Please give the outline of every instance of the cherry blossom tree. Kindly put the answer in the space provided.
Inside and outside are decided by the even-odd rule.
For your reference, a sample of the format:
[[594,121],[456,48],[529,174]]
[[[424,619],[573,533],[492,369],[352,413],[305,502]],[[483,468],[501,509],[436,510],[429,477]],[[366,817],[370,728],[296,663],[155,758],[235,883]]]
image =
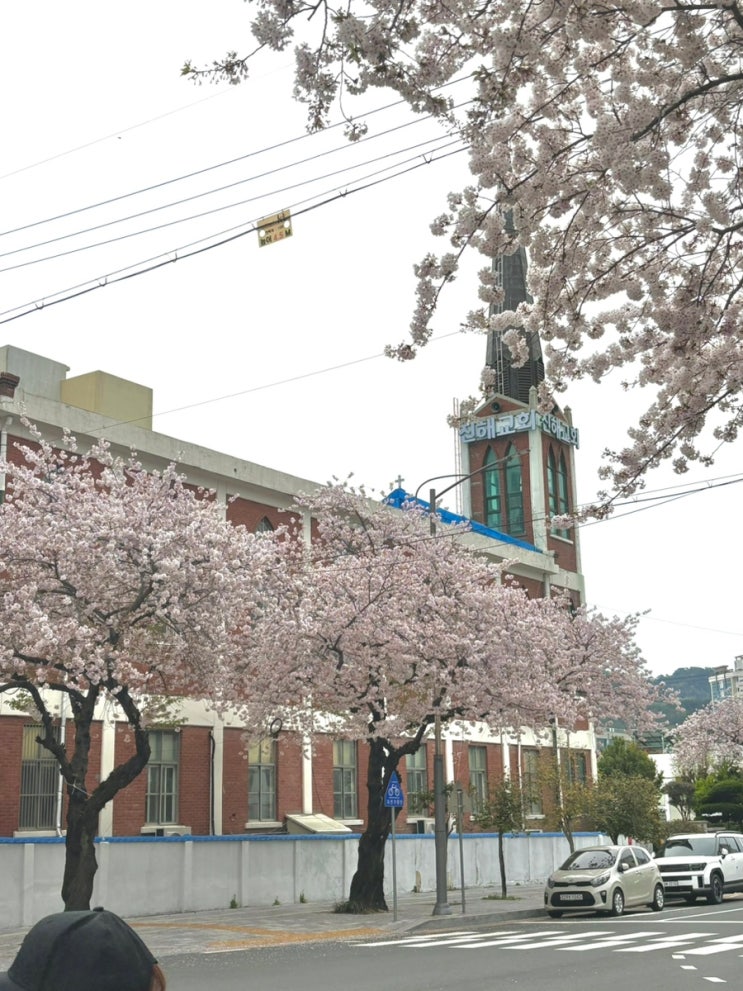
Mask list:
[[[37,435],[34,443],[19,448],[20,458],[0,464],[8,483],[8,495],[0,510],[0,626],[0,692],[16,695],[16,704],[26,704],[42,726],[37,741],[56,758],[66,791],[66,854],[62,895],[66,910],[88,908],[97,867],[94,843],[100,811],[145,768],[150,755],[146,707],[153,698],[188,695],[218,701],[217,690],[251,644],[251,622],[257,622],[280,571],[277,546],[270,535],[253,535],[226,522],[223,511],[207,493],[191,491],[172,464],[159,471],[145,471],[135,458],[115,458],[104,441],[82,456],[70,436],[59,451]],[[135,753],[121,759],[100,782],[89,766],[92,722],[113,704],[132,729]],[[54,720],[63,703],[72,715],[64,741]]]
[[709,705],[692,714],[676,729],[673,752],[676,766],[680,773],[696,778],[726,768],[743,766],[743,698],[731,697]]
[[[487,262],[480,274],[480,308],[468,315],[465,326],[501,332],[516,356],[524,352],[523,331],[536,330],[547,345],[552,388],[560,393],[571,379],[589,376],[598,382],[619,369],[626,387],[648,387],[648,406],[630,431],[628,447],[610,453],[602,471],[619,492],[635,491],[647,470],[668,459],[682,473],[694,462],[709,463],[719,444],[734,440],[743,418],[741,317],[743,274],[740,240],[743,206],[740,156],[743,8],[736,0],[713,3],[690,0],[619,0],[613,3],[558,0],[351,0],[334,6],[329,0],[252,0],[254,50],[234,51],[206,68],[185,64],[184,75],[238,82],[246,78],[251,58],[262,48],[284,51],[296,39],[295,96],[307,104],[310,130],[324,127],[339,108],[350,115],[356,97],[376,88],[396,91],[416,113],[432,114],[461,137],[468,150],[473,184],[450,194],[431,229],[450,244],[417,264],[418,297],[409,340],[389,349],[396,358],[409,359],[430,340],[434,312],[442,287],[454,278],[464,251],[474,248]],[[524,247],[529,252],[532,304],[502,313],[503,292],[492,260]],[[347,116],[349,137],[359,141],[367,131],[364,120]]]
[[416,505],[399,510],[371,502],[341,486],[332,486],[301,502],[302,511],[314,520],[315,536],[311,548],[295,543],[296,598],[271,626],[271,679],[262,676],[260,663],[243,671],[248,699],[245,722],[260,733],[276,715],[277,686],[281,686],[285,718],[310,736],[321,731],[342,739],[365,741],[369,750],[366,777],[368,812],[348,901],[349,911],[384,910],[384,849],[390,826],[390,811],[383,804],[390,777],[407,755],[416,753],[439,719],[441,725],[483,723],[497,730],[506,726],[545,726],[553,714],[568,725],[583,712],[596,719],[603,714],[640,718],[654,692],[629,641],[631,628],[579,613],[575,620],[563,603],[530,598],[502,576],[502,567],[464,547],[459,528],[437,524],[435,536]]

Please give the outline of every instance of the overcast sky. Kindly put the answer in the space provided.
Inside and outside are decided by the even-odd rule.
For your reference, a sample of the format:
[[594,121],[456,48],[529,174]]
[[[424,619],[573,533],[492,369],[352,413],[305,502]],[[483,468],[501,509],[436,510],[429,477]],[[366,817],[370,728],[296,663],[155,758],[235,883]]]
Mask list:
[[[66,363],[72,376],[99,368],[154,389],[155,430],[320,482],[349,475],[372,490],[384,490],[400,476],[412,492],[433,476],[455,472],[454,437],[446,422],[454,400],[476,392],[486,341],[457,333],[459,321],[477,303],[474,261],[451,288],[435,321],[435,343],[403,366],[382,356],[383,347],[404,340],[413,306],[413,264],[427,251],[443,248],[429,233],[428,222],[445,207],[445,194],[467,180],[466,157],[455,140],[379,93],[367,102],[369,138],[350,147],[338,127],[316,137],[304,135],[304,110],[291,101],[291,55],[268,57],[256,66],[252,81],[239,87],[197,87],[178,75],[185,58],[201,64],[230,50],[247,51],[249,7],[240,0],[134,0],[115,9],[90,0],[32,0],[4,7],[0,35],[0,134],[0,344],[11,344]],[[732,448],[721,452],[713,468],[681,479],[665,472],[647,479],[653,494],[667,487],[670,501],[643,501],[620,507],[614,519],[582,528],[581,540],[588,599],[607,614],[649,610],[638,639],[652,672],[662,674],[681,666],[730,664],[743,649],[743,621],[740,617],[739,456]],[[637,401],[607,383],[572,387],[565,399],[582,434],[578,465],[580,502],[593,499],[602,449],[621,443]],[[287,207],[294,211],[293,238],[262,249],[252,228],[257,220]]]

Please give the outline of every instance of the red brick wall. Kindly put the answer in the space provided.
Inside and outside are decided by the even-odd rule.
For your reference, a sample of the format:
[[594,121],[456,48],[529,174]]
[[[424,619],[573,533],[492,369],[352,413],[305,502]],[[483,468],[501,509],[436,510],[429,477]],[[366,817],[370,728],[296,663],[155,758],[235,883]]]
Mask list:
[[247,762],[242,729],[225,728],[223,740],[223,759],[222,810],[223,832],[228,835],[243,834],[248,820],[248,779]]
[[[224,736],[223,793],[222,797],[223,829],[224,834],[242,834],[248,822],[248,776],[249,762],[243,733],[239,730],[227,729]],[[302,786],[303,761],[300,736],[293,734],[281,735],[277,742],[277,782],[277,821],[283,823],[287,814],[301,813],[303,809]]]
[[[332,817],[334,812],[333,803],[333,747],[331,739],[323,736],[314,740],[312,787],[312,796],[313,810]],[[358,782],[361,784],[361,777]]]
[[[4,798],[0,806],[0,836],[12,836],[15,831],[19,829],[23,726],[31,724],[32,720],[16,717],[5,717],[0,720],[0,785]],[[89,768],[85,784],[88,791],[92,791],[100,782],[101,736],[101,724],[95,721],[91,727],[91,743],[89,759]],[[74,733],[74,724],[68,720],[66,727],[68,738],[68,753],[71,753],[72,734]],[[65,785],[63,792],[62,817],[61,822],[64,829],[67,803]]]
[[[139,835],[145,819],[147,768],[125,789],[118,793],[114,801],[113,822],[112,831],[114,836],[128,836]],[[127,724],[117,723],[115,727],[115,745],[114,760],[116,765],[121,764],[134,754],[135,748],[133,730]]]
[[267,518],[274,529],[289,523],[291,514],[271,506],[251,501],[238,497],[228,502],[226,512],[226,518],[235,525],[242,525],[252,532],[256,531],[261,520]]
[[[208,727],[191,726],[182,728],[180,732],[180,769],[178,786],[179,800],[177,823],[190,827],[193,835],[209,835],[211,826],[209,805],[211,748]],[[114,799],[113,835],[139,835],[146,821],[146,804],[147,768]],[[117,723],[115,733],[115,763],[120,764],[133,754],[135,749],[133,732],[128,725]]]
[[525,590],[529,598],[540,598],[544,596],[544,585],[541,581],[508,573],[503,580],[514,586]]
[[277,805],[278,819],[283,822],[287,814],[297,813],[303,810],[302,784],[303,770],[303,761],[301,739],[296,733],[280,737],[277,746]]
[[23,724],[27,721],[19,717],[10,716],[0,719],[0,790],[4,799],[0,803],[0,836],[12,836],[14,831],[18,829],[19,815]]
[[201,726],[183,726],[180,733],[179,813],[178,822],[190,827],[193,835],[207,835],[211,834],[210,809],[210,787],[212,742],[209,727]]

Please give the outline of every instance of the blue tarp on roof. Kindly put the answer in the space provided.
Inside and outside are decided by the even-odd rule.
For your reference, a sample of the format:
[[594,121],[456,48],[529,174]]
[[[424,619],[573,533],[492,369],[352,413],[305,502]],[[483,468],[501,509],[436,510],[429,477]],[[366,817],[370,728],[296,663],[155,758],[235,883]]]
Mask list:
[[[452,524],[465,524],[471,532],[480,534],[498,541],[533,551],[538,553],[542,553],[537,547],[532,544],[496,530],[444,509],[437,509],[436,515],[443,523]],[[405,504],[414,504],[430,511],[430,503],[415,497],[401,488],[396,488],[384,499],[385,503],[399,509]]]

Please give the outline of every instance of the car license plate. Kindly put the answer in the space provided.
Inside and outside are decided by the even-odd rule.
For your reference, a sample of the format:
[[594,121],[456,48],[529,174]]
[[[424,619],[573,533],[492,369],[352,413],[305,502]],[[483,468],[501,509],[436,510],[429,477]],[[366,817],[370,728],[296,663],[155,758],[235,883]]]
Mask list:
[[569,893],[561,894],[561,901],[574,901],[583,902],[583,896],[578,893],[573,894]]
[[678,887],[680,883],[678,880],[666,880],[664,881],[665,887]]

